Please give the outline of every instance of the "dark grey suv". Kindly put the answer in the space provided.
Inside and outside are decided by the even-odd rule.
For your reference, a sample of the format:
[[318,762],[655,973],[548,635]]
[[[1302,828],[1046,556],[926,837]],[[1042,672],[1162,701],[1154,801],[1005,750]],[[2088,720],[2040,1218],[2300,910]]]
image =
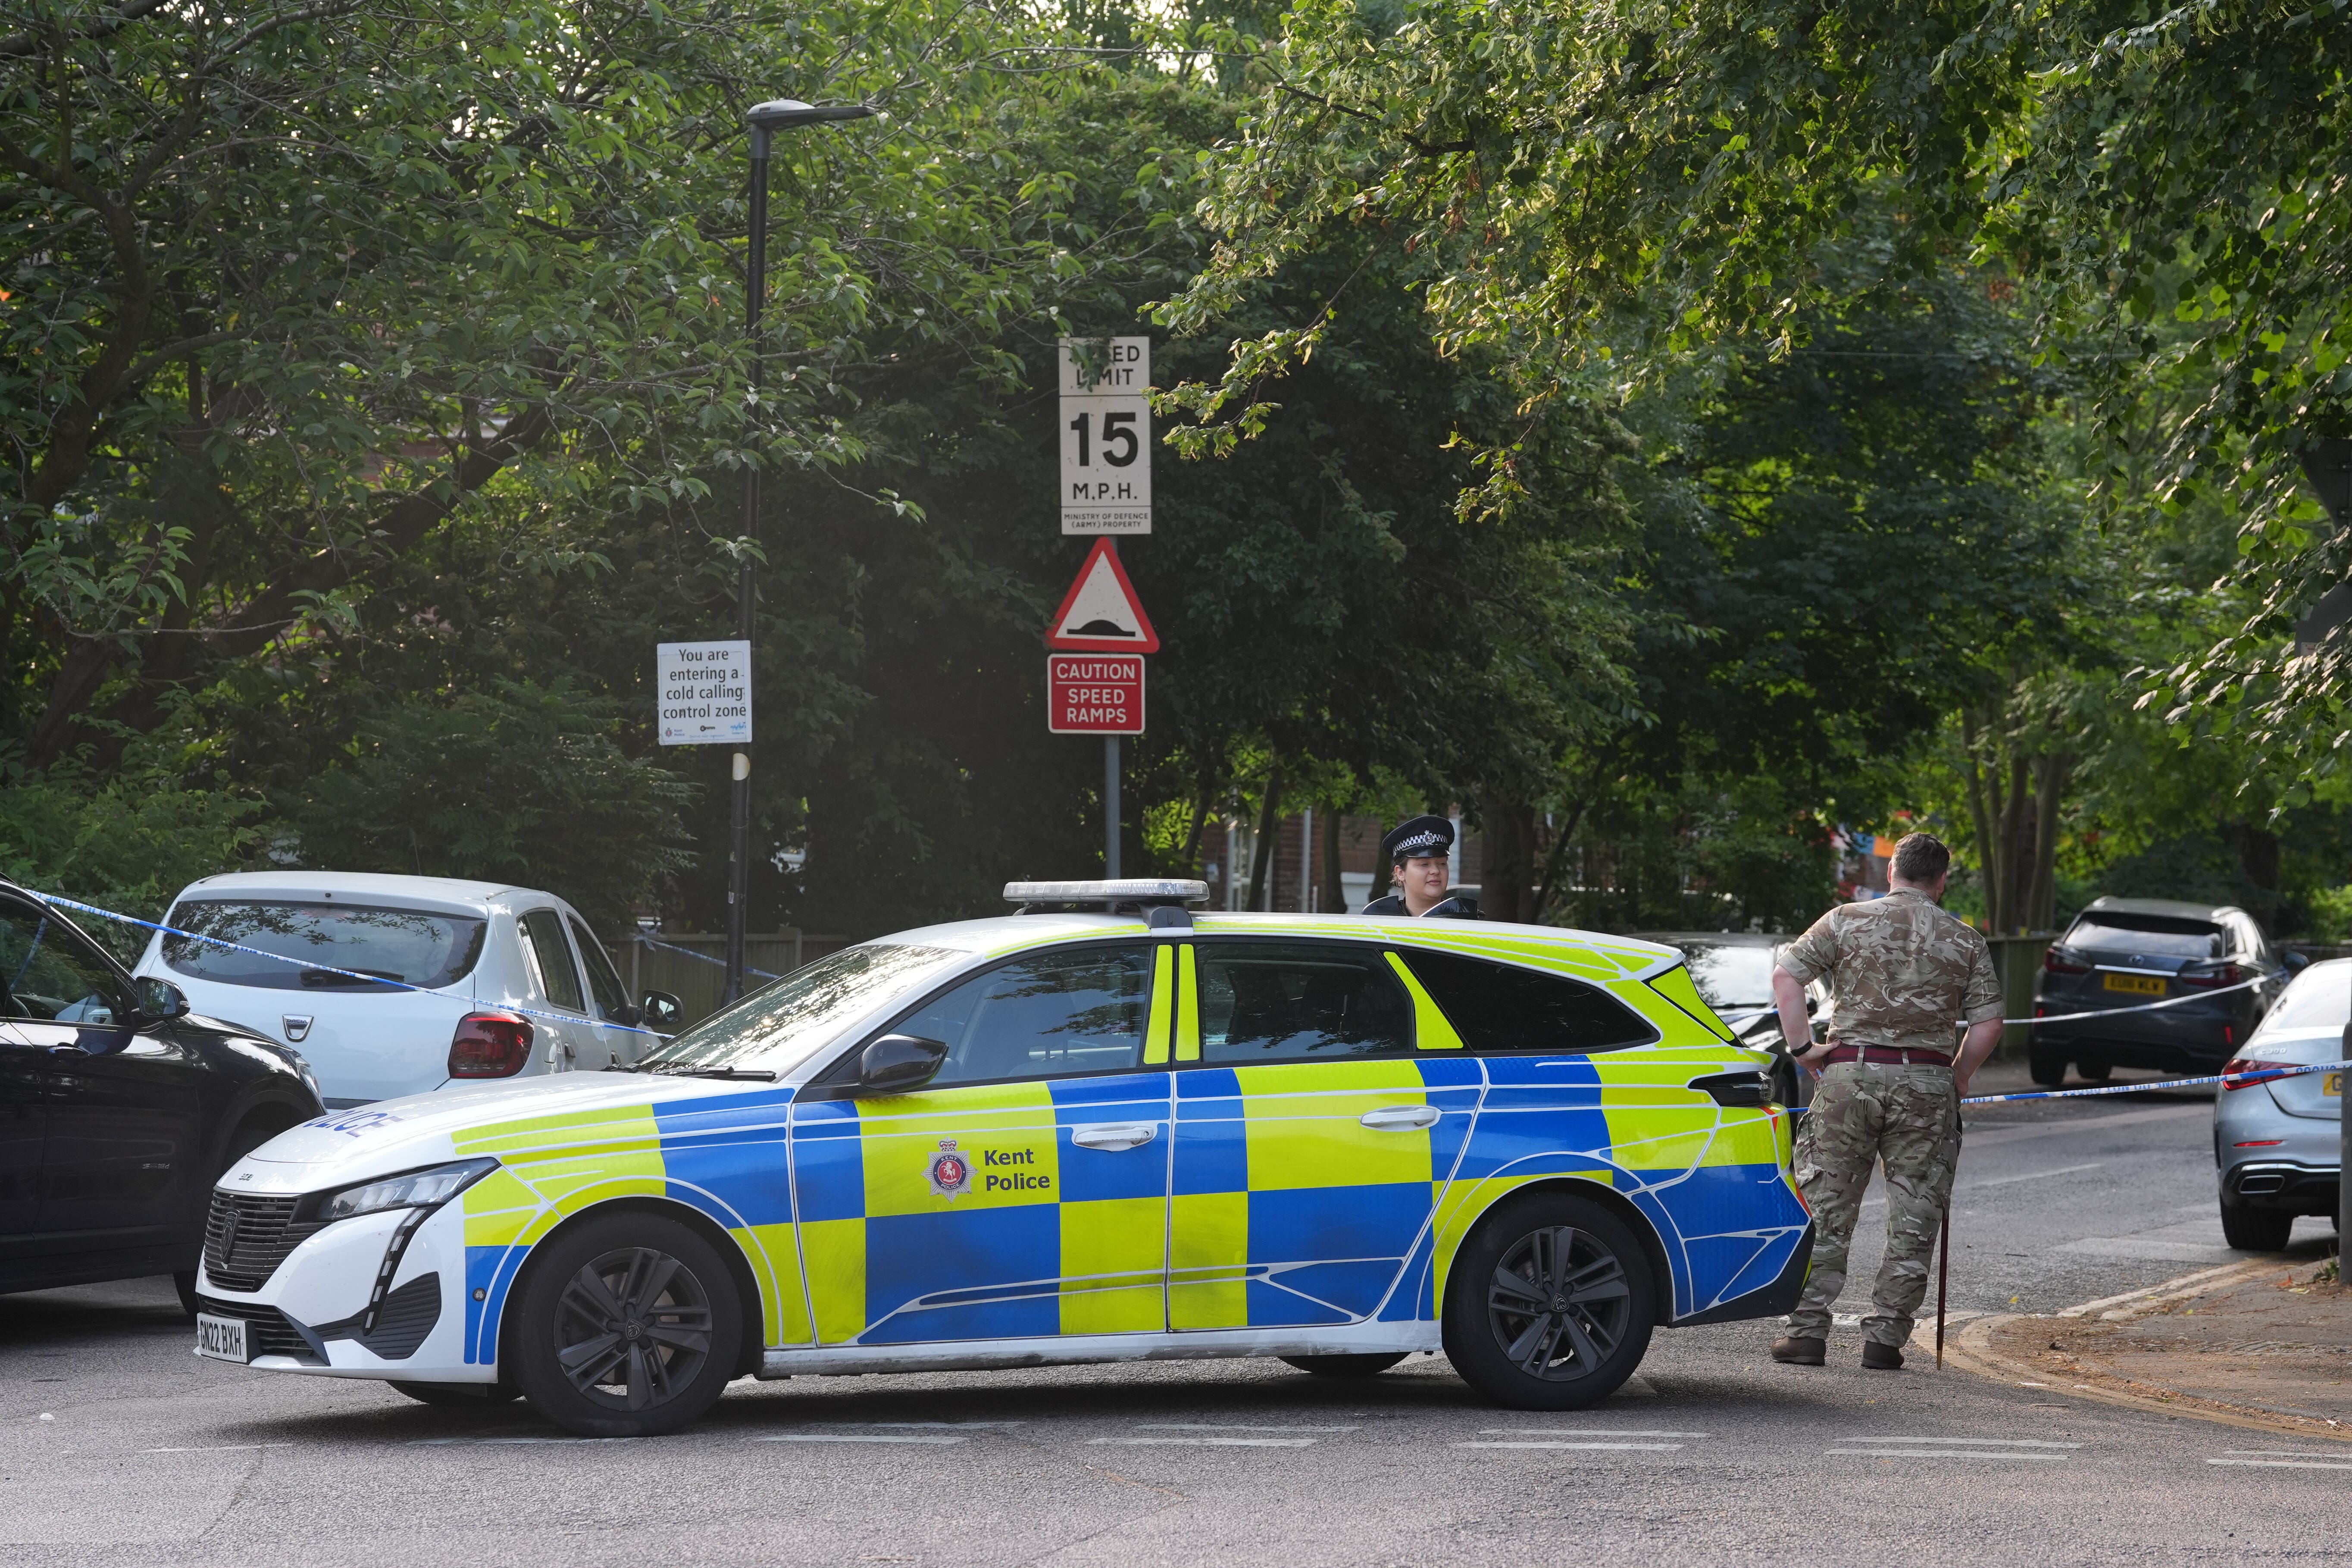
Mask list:
[[[2102,1081],[2117,1066],[2199,1074],[2217,1073],[2259,1023],[2286,982],[2288,971],[2252,917],[2237,908],[2177,900],[2101,897],[2084,910],[2047,952],[2038,990],[2030,1059],[2032,1079],[2047,1087],[2063,1083],[2070,1061],[2085,1079]],[[2181,998],[2177,1005],[2141,1012],[2128,1009]]]

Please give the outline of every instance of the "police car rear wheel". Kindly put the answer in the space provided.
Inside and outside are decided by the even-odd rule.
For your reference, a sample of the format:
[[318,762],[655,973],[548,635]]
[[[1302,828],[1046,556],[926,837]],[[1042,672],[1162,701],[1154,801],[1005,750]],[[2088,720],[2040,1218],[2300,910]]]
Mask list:
[[735,1373],[743,1316],[730,1273],[715,1249],[690,1227],[658,1215],[625,1212],[587,1224],[541,1245],[517,1301],[512,1324],[515,1381],[532,1405],[562,1427],[591,1436],[635,1436],[671,1431],[698,1417],[718,1399]]
[[1645,1253],[1626,1224],[1598,1204],[1562,1194],[1534,1194],[1502,1205],[1465,1243],[1450,1274],[1444,1323],[1444,1346],[1454,1367],[1473,1387],[1502,1405],[1554,1411],[1582,1408],[1621,1387],[1645,1353],[1654,1320],[1655,1292]]
[[1279,1358],[1291,1367],[1314,1375],[1335,1378],[1360,1378],[1375,1375],[1406,1359],[1406,1352],[1366,1352],[1288,1356]]

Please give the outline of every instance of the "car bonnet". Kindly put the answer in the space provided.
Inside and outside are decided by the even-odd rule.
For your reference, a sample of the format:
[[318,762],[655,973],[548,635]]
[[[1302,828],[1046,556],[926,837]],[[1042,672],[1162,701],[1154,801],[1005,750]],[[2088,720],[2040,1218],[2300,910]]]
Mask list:
[[[260,1146],[223,1176],[219,1184],[249,1194],[300,1194],[417,1169],[479,1153],[494,1153],[518,1137],[523,1146],[544,1146],[532,1130],[544,1129],[555,1142],[593,1141],[593,1129],[601,1121],[636,1128],[656,1108],[718,1097],[740,1099],[751,1090],[789,1100],[791,1089],[737,1080],[584,1072],[405,1097],[328,1114],[299,1124]],[[481,1135],[496,1131],[514,1135],[485,1142]]]

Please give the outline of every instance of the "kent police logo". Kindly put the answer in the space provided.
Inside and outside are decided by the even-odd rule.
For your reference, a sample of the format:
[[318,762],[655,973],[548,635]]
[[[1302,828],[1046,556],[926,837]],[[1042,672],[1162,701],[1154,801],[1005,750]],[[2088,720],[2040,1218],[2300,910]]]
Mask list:
[[967,1158],[957,1151],[956,1140],[940,1140],[939,1152],[932,1156],[929,1167],[929,1178],[933,1194],[951,1199],[964,1192],[970,1184],[971,1170]]

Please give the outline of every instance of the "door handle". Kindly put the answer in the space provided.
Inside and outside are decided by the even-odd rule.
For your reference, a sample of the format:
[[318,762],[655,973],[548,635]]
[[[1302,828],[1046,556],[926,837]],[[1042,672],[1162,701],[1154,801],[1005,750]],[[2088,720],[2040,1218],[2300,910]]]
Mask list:
[[1153,1141],[1157,1133],[1156,1124],[1099,1124],[1077,1127],[1072,1130],[1072,1142],[1079,1147],[1108,1151],[1118,1151],[1140,1146]]
[[1442,1112],[1438,1108],[1422,1105],[1382,1107],[1368,1111],[1360,1118],[1361,1125],[1375,1131],[1412,1131],[1427,1129],[1441,1120]]

